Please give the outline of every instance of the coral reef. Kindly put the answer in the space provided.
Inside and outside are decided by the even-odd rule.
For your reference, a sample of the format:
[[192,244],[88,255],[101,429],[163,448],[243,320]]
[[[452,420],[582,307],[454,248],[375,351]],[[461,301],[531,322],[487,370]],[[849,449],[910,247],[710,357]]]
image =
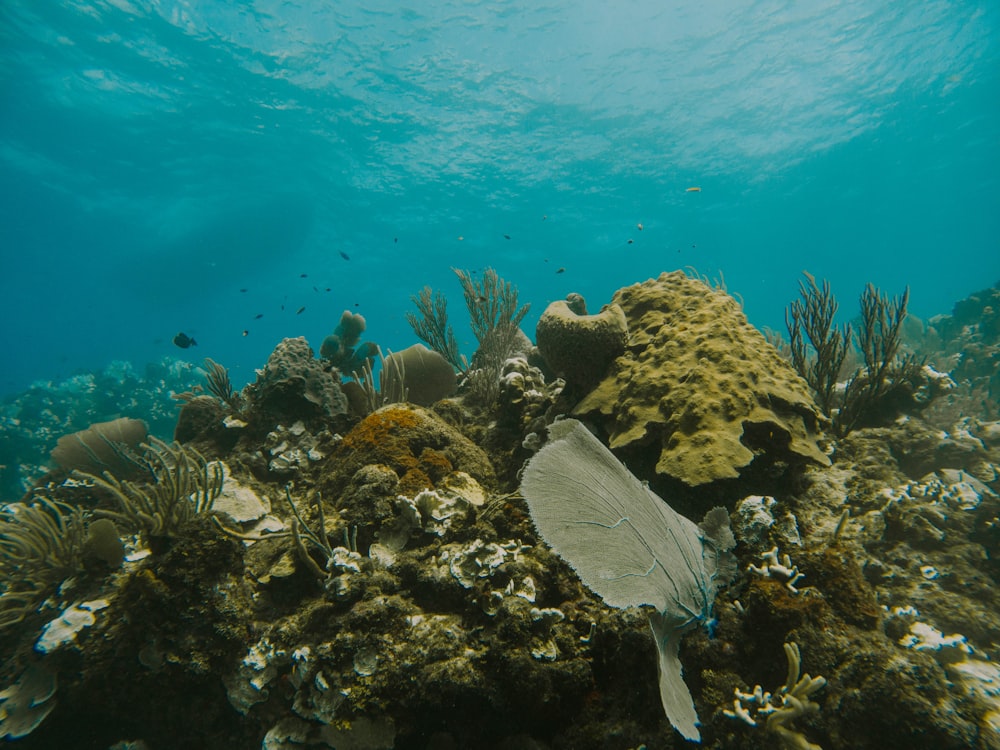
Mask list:
[[574,415],[594,420],[608,431],[612,449],[656,450],[655,470],[692,486],[735,477],[754,460],[830,463],[817,441],[820,415],[804,382],[748,322],[733,298],[677,271],[617,291],[612,300],[626,315],[630,340],[626,353],[615,360],[607,376],[575,406]]
[[[54,472],[34,486],[33,502],[8,504],[0,518],[0,736],[26,748],[192,747],[283,748],[510,748],[667,750],[685,745],[664,716],[648,611],[607,607],[542,540],[518,488],[523,461],[545,445],[551,425],[574,406],[561,379],[547,380],[536,353],[505,361],[492,408],[459,393],[427,408],[393,403],[361,418],[342,411],[338,379],[298,340],[233,405],[219,376],[211,397],[188,393],[176,433],[197,442],[165,452],[160,469],[132,482],[146,495],[168,491],[197,510],[172,525],[166,545],[89,482]],[[643,423],[649,435],[617,450],[635,475],[709,430],[705,450],[733,451],[725,468],[742,479],[685,486],[676,478],[661,495],[672,507],[683,492],[720,522],[729,514],[736,541],[737,577],[729,586],[698,584],[694,603],[664,589],[681,625],[695,623],[676,653],[698,717],[702,746],[714,750],[781,748],[955,750],[1000,747],[998,690],[1000,427],[987,391],[990,374],[950,351],[967,343],[989,346],[973,319],[925,330],[920,353],[938,368],[927,401],[887,425],[857,428],[831,443],[832,466],[816,459],[760,495],[744,477],[733,441],[782,472],[796,441],[811,440],[816,413],[801,382],[751,333],[731,298],[683,276],[668,275],[618,293],[632,339],[597,390],[609,399],[619,386],[621,404],[590,414],[609,431]],[[654,548],[662,561],[675,553],[666,535],[625,548],[617,541],[584,547],[591,582],[631,561],[648,580],[642,557]],[[571,524],[586,517],[573,508],[597,493],[610,509],[622,502],[590,461],[569,455],[559,474],[587,487],[562,499]],[[225,462],[202,488],[211,459]],[[196,448],[207,460],[188,462],[181,454]]]
[[10,500],[20,497],[47,471],[46,460],[61,437],[86,429],[93,424],[125,417],[142,420],[147,424],[149,433],[161,439],[168,439],[172,436],[177,417],[178,404],[174,396],[196,388],[203,375],[193,363],[164,357],[160,362],[147,364],[141,372],[126,362],[113,362],[99,372],[78,375],[60,382],[42,381],[35,383],[26,392],[7,398],[0,406],[0,498]]

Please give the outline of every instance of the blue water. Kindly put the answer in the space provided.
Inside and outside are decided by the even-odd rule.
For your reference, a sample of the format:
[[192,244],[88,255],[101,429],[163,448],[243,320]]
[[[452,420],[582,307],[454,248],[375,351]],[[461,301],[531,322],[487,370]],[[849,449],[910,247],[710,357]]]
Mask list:
[[[370,339],[395,350],[415,341],[403,315],[424,284],[446,291],[467,354],[474,349],[453,268],[494,267],[532,303],[528,332],[548,301],[580,291],[595,310],[619,287],[689,264],[741,295],[752,323],[779,328],[803,269],[831,281],[846,318],[857,312],[856,297],[869,280],[893,294],[911,287],[911,312],[922,317],[949,312],[957,300],[1000,279],[1000,6],[995,2],[701,2],[420,2],[417,11],[394,3],[4,0],[0,7],[0,352],[0,394],[125,358],[141,364],[169,354],[222,361],[242,385],[282,337],[304,335],[317,348],[346,308],[366,315]],[[170,341],[179,330],[195,337],[200,346],[181,352]]]

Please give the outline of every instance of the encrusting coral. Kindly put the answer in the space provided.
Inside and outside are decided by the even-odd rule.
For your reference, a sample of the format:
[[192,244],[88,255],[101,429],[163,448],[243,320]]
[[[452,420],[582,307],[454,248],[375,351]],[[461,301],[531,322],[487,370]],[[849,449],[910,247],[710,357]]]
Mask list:
[[737,302],[730,296],[678,271],[618,290],[611,303],[620,306],[628,323],[629,343],[626,352],[615,360],[605,378],[575,406],[574,415],[594,420],[609,432],[611,449],[655,447],[659,454],[654,470],[693,486],[739,476],[741,471],[762,454],[773,460],[812,462],[827,466],[830,461],[817,442],[820,415],[805,383],[745,317]]

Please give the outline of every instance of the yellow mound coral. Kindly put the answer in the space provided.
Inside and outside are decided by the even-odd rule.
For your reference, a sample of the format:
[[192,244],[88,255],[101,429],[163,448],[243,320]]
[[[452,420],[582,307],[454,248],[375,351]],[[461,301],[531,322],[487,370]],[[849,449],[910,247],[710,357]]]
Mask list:
[[618,290],[611,301],[625,312],[630,338],[626,353],[615,360],[604,379],[574,408],[574,414],[601,422],[610,431],[610,448],[639,447],[659,440],[660,450],[655,472],[675,477],[692,486],[736,476],[762,452],[777,460],[812,460],[828,466],[829,459],[816,443],[819,414],[805,382],[747,320],[734,298],[678,271]]

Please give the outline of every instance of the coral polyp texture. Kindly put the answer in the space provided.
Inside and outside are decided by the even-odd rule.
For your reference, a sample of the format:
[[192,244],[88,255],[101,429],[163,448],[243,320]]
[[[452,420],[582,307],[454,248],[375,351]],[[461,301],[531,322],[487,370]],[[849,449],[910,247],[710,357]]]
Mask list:
[[610,304],[620,306],[628,323],[629,343],[625,353],[614,361],[603,380],[578,403],[573,414],[596,421],[610,433],[610,448],[639,448],[652,443],[660,448],[655,470],[692,486],[735,477],[760,454],[771,460],[830,464],[818,443],[820,415],[804,381],[746,319],[737,301],[721,290],[714,289],[678,270],[617,291]]

